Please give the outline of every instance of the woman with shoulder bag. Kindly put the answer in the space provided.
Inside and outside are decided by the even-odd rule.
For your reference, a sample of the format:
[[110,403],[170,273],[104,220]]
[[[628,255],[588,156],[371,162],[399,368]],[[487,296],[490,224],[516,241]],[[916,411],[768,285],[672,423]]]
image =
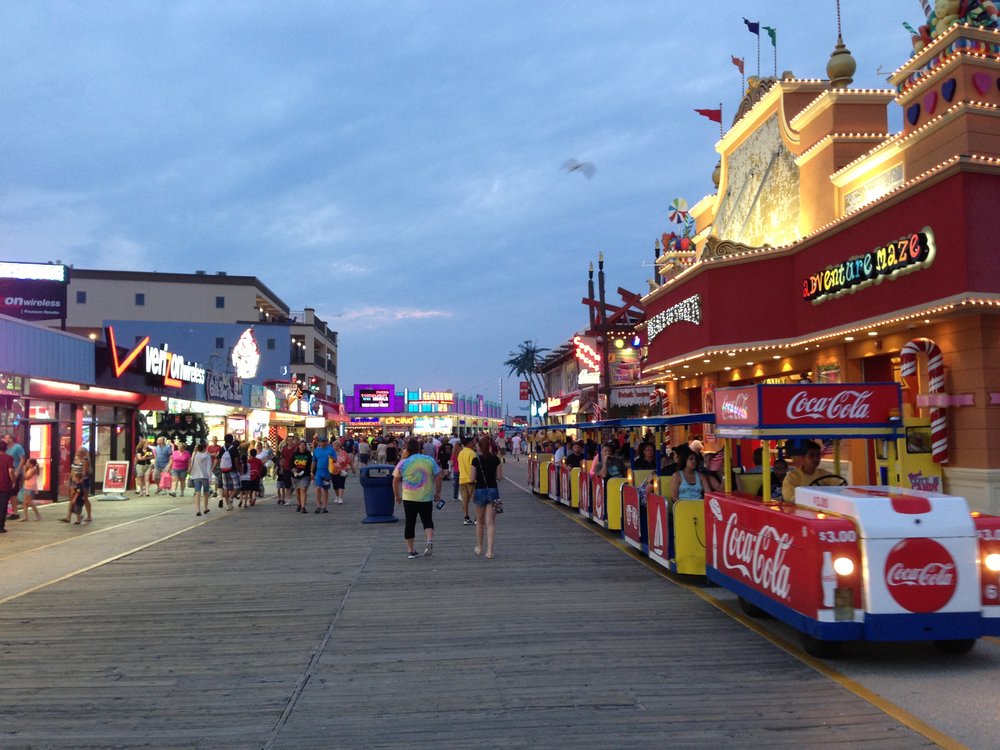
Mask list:
[[474,502],[476,514],[476,531],[477,543],[474,551],[477,556],[483,554],[484,528],[485,522],[486,559],[493,559],[496,521],[496,514],[503,512],[497,482],[503,478],[503,468],[500,458],[496,455],[494,443],[487,435],[478,440],[479,453],[472,461],[472,473],[475,486]]
[[135,456],[136,466],[136,486],[135,493],[141,496],[148,496],[149,492],[148,487],[151,482],[153,452],[148,443],[145,439],[140,439],[137,445]]

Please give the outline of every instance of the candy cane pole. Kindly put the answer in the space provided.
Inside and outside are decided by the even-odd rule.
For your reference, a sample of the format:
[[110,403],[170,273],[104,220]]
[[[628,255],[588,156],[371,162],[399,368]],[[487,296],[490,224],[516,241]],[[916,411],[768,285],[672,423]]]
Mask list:
[[[927,355],[928,383],[928,394],[941,394],[944,389],[944,375],[943,356],[941,350],[935,342],[927,338],[917,338],[904,345],[900,353],[900,375],[907,387],[907,402],[915,405],[919,385],[917,375],[917,358],[920,353]],[[932,457],[935,462],[945,465],[948,461],[948,438],[945,409],[938,407],[930,408],[932,447]]]

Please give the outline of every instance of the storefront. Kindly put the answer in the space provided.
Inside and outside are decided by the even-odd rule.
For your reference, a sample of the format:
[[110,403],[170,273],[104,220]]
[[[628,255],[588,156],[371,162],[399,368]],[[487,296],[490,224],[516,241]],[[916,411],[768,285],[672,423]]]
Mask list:
[[[1000,379],[991,364],[1000,335],[1000,267],[991,253],[1000,223],[994,204],[1000,189],[1000,92],[997,81],[1000,34],[955,26],[893,75],[896,92],[831,88],[827,82],[785,78],[752,82],[738,119],[716,147],[722,159],[717,192],[692,208],[699,260],[691,264],[661,257],[662,284],[644,299],[647,315],[640,329],[645,347],[642,380],[684,411],[713,411],[715,387],[765,382],[900,382],[907,388],[903,419],[921,414],[935,421],[935,459],[943,470],[946,492],[964,495],[979,509],[1000,511]],[[854,483],[873,479],[876,458],[861,444],[847,447]],[[894,99],[904,112],[904,131],[889,137],[885,105]]]
[[92,457],[96,490],[100,489],[107,460],[129,460],[135,437],[137,408],[145,401],[143,396],[118,389],[96,387],[94,368],[94,343],[87,339],[0,315],[0,418],[0,432],[10,432],[40,464],[38,499],[53,500],[67,497],[68,472],[72,457],[79,447],[85,447]]

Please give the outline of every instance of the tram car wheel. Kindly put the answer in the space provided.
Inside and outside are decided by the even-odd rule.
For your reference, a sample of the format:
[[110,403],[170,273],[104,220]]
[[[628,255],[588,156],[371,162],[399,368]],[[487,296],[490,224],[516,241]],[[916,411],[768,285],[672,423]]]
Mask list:
[[839,654],[842,642],[838,641],[823,640],[801,631],[799,635],[802,648],[809,654],[817,658],[824,659],[834,658]]
[[741,610],[748,616],[757,619],[763,619],[771,617],[766,611],[739,595],[738,599]]
[[958,655],[969,653],[974,647],[976,643],[976,639],[971,638],[967,639],[937,640],[933,641],[935,647],[944,653]]

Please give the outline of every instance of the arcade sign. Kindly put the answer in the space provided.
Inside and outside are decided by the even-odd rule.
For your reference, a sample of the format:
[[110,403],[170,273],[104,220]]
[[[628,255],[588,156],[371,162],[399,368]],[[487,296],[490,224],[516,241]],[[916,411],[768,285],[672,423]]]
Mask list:
[[158,381],[157,385],[180,389],[185,383],[204,384],[206,380],[206,369],[197,363],[187,361],[182,354],[170,351],[168,345],[164,344],[160,347],[150,345],[148,335],[141,339],[124,357],[120,359],[112,326],[105,329],[106,339],[112,360],[113,371],[116,378],[121,378],[125,372],[131,369],[143,371],[149,377]]
[[357,406],[359,410],[390,410],[393,387],[389,386],[384,387],[357,388]]
[[829,298],[834,298],[857,291],[885,279],[893,280],[899,276],[930,266],[933,262],[936,252],[935,237],[930,227],[926,226],[921,231],[907,235],[895,241],[861,254],[812,274],[802,281],[802,300],[817,304]]

